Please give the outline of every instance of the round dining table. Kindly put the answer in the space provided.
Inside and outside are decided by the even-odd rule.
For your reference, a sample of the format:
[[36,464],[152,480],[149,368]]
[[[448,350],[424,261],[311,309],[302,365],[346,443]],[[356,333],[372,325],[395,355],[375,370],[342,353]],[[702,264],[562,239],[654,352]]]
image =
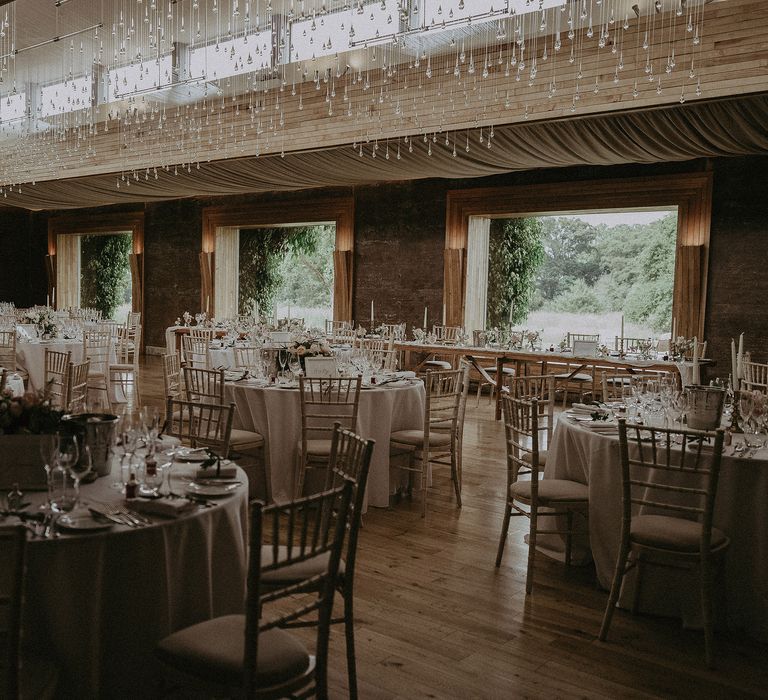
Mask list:
[[[299,390],[293,384],[285,387],[269,385],[260,380],[252,381],[245,380],[225,383],[225,400],[236,404],[234,427],[259,433],[265,438],[265,459],[273,501],[291,500],[293,493],[298,445],[301,439],[301,410]],[[424,383],[417,379],[404,379],[379,386],[364,385],[360,397],[356,432],[366,439],[375,440],[367,487],[367,504],[378,507],[388,507],[390,495],[396,491],[401,474],[390,472],[389,437],[393,431],[411,429],[423,430],[425,395]]]
[[[742,437],[737,435],[732,446],[724,448],[713,525],[723,531],[731,541],[725,556],[724,574],[716,582],[719,597],[715,603],[721,615],[720,623],[764,642],[768,641],[768,500],[768,449],[760,449],[752,457],[743,458]],[[621,494],[621,475],[618,431],[599,423],[579,422],[561,415],[556,425],[546,461],[545,478],[570,479],[589,485],[588,551],[581,551],[594,560],[598,581],[603,588],[610,589],[619,551],[622,513]],[[699,582],[693,573],[649,566],[644,569],[639,606],[643,612],[681,618],[686,626],[701,627]],[[625,578],[619,605],[631,608],[634,592],[636,570],[632,570]],[[574,550],[574,560],[580,553]]]
[[[247,550],[247,476],[237,469],[237,484],[226,497],[209,500],[176,517],[149,516],[151,524],[135,527],[101,521],[103,529],[79,530],[55,529],[55,537],[46,538],[29,533],[22,632],[24,645],[34,654],[48,658],[60,667],[58,697],[105,698],[139,697],[153,694],[160,686],[162,670],[153,655],[156,643],[172,632],[219,615],[244,611]],[[119,476],[119,464],[113,462],[113,473],[81,487],[83,504],[97,508],[132,504],[112,485]],[[193,476],[197,465],[174,465],[171,489],[183,493],[186,480]],[[28,511],[33,514],[45,498],[45,493],[27,493]],[[88,510],[77,510],[85,519]]]
[[34,339],[30,340],[18,340],[16,347],[17,365],[26,370],[29,376],[28,385],[28,390],[39,391],[44,390],[45,378],[45,354],[47,349],[59,352],[71,352],[71,362],[78,363],[83,362],[83,341],[75,339],[59,339],[43,340]]

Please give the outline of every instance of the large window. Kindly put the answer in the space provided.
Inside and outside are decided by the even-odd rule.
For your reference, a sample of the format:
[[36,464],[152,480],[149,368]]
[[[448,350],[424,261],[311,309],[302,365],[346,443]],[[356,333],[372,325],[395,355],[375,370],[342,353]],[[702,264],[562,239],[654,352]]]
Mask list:
[[[514,326],[544,331],[543,339],[546,344],[557,344],[568,333],[599,335],[601,343],[613,348],[617,337],[640,338],[668,337],[671,328],[677,224],[677,209],[661,211],[590,213],[491,219],[489,223],[485,328]],[[472,305],[478,287],[467,286],[468,307]]]

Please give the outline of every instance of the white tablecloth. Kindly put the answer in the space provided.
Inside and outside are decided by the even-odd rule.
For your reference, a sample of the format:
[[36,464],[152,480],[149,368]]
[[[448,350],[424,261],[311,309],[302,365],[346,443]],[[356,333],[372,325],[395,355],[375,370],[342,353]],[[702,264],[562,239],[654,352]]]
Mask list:
[[[236,403],[235,427],[258,432],[264,436],[266,461],[274,500],[283,501],[292,498],[298,444],[301,438],[300,398],[298,390],[255,386],[246,382],[226,384],[226,400]],[[361,391],[357,430],[362,437],[376,441],[370,469],[367,489],[368,505],[388,507],[390,493],[399,476],[394,473],[390,482],[389,457],[389,437],[392,431],[423,428],[425,393],[423,382],[416,381],[405,386],[395,387],[389,386]]]
[[[757,453],[762,459],[739,459],[731,454],[723,457],[713,524],[732,539],[725,560],[725,577],[719,582],[720,614],[725,610],[728,626],[763,641],[768,640],[768,470],[768,450]],[[599,582],[606,589],[610,589],[620,542],[621,520],[621,482],[618,435],[601,435],[561,417],[556,427],[548,454],[545,477],[571,479],[589,485],[589,542]],[[698,626],[700,619],[700,601],[698,580],[687,574],[674,575],[669,568],[649,567],[644,570],[640,606],[642,611],[679,617],[692,626]],[[635,570],[626,577],[620,604],[631,605]]]
[[[23,627],[24,642],[38,654],[50,657],[61,666],[60,697],[109,698],[149,696],[158,686],[161,670],[152,653],[157,642],[172,632],[214,616],[244,611],[247,527],[247,479],[241,470],[238,476],[245,482],[235,493],[211,508],[200,508],[176,520],[155,517],[153,526],[137,529],[116,525],[108,531],[87,535],[62,536],[51,540],[33,539],[29,540],[25,616]],[[81,489],[84,501],[119,502],[123,497],[111,487],[114,477],[108,475]],[[28,499],[40,503],[45,494],[37,493]],[[176,465],[173,474],[179,474],[184,468]],[[174,490],[183,490],[174,478]]]
[[29,342],[19,341],[16,347],[17,364],[29,373],[28,390],[39,391],[44,389],[45,373],[45,352],[46,348],[59,352],[71,352],[71,362],[78,363],[83,361],[83,342],[79,340],[62,340],[42,341],[33,340]]

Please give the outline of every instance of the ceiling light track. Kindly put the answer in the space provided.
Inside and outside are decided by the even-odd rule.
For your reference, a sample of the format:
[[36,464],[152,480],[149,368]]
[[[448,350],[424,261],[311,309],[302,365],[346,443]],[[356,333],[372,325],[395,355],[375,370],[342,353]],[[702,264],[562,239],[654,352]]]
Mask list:
[[50,38],[50,39],[25,47],[19,48],[0,56],[0,60],[11,57],[14,57],[22,53],[48,45],[86,33],[99,29],[103,27],[103,23],[98,23],[88,27],[68,33]]

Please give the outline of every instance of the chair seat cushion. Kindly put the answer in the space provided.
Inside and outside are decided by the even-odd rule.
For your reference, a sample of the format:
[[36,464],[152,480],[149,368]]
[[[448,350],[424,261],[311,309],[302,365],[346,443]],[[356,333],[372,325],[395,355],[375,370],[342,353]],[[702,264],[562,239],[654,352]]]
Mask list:
[[566,380],[572,381],[583,382],[592,381],[592,376],[588,374],[582,373],[578,373],[570,377],[570,373],[561,373],[554,375],[555,379],[561,381]]
[[[560,479],[538,479],[538,493],[539,501],[564,502],[588,501],[588,486],[575,481]],[[524,500],[531,500],[531,481],[518,481],[510,486],[510,496]]]
[[[538,457],[539,461],[538,462],[540,467],[544,467],[546,465],[547,455],[547,450],[541,450]],[[532,453],[528,452],[524,452],[521,456],[521,460],[531,465],[532,461]]]
[[[695,552],[699,550],[701,538],[701,524],[691,520],[660,515],[640,515],[632,518],[630,533],[631,540],[640,544],[670,550],[688,552]],[[716,528],[712,528],[712,548],[720,547],[728,541],[724,533]]]
[[[262,572],[261,581],[263,585],[283,586],[309,579],[314,576],[321,575],[327,570],[330,554],[327,552],[306,560],[274,571]],[[263,545],[261,549],[262,566],[273,563],[273,548],[269,545]],[[278,545],[278,561],[284,561],[287,557],[287,546]],[[345,567],[343,558],[339,565],[339,575],[343,576]]]
[[[242,683],[245,625],[245,615],[230,615],[216,618],[185,628],[161,640],[157,647],[157,655],[165,663],[185,673],[211,683],[240,688]],[[259,634],[257,669],[258,686],[268,686],[286,682],[306,672],[310,666],[310,657],[306,648],[300,640],[282,629],[272,629]]]
[[264,445],[264,439],[262,435],[257,432],[238,429],[232,429],[230,436],[230,447],[233,449],[243,449],[260,447]]
[[[307,455],[330,456],[331,448],[331,439],[311,439],[307,441]],[[299,452],[301,452],[303,442],[299,441],[298,446]]]
[[445,370],[451,370],[452,366],[450,362],[441,360],[426,360],[422,366],[432,369],[438,368]]
[[[409,445],[421,448],[424,444],[424,432],[420,430],[402,430],[390,433],[390,441],[395,443]],[[448,447],[451,443],[451,432],[434,432],[430,431],[430,447]]]

